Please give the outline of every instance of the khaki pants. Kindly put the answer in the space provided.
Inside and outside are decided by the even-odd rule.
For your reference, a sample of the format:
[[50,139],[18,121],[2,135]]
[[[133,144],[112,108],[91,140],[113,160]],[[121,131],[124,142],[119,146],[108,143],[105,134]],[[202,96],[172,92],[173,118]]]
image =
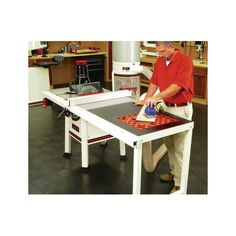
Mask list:
[[[184,132],[173,135],[164,138],[164,142],[167,148],[168,152],[169,161],[171,172],[174,176],[175,186],[180,186],[181,181],[182,165],[183,155],[184,145],[184,141],[186,133],[187,132]],[[169,107],[164,104],[163,103],[162,107],[165,112],[168,112],[174,115],[190,120],[192,119],[193,110],[192,108],[192,104],[186,105],[188,106],[178,107]]]

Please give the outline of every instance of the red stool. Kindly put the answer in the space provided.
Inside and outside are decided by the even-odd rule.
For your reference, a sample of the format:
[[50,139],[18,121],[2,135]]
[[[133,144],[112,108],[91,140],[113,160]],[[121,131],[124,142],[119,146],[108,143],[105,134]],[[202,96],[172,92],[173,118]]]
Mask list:
[[75,63],[75,84],[91,83],[90,82],[90,81],[88,69],[88,61],[86,60],[76,60]]

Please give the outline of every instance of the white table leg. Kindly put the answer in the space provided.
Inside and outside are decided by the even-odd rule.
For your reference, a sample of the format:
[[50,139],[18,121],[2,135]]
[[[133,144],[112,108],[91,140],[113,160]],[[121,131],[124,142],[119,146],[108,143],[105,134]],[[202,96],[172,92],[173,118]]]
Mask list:
[[88,157],[89,153],[88,146],[88,136],[87,121],[83,120],[82,118],[80,121],[81,122],[80,124],[81,140],[81,153],[82,159],[81,157],[82,161],[82,168],[87,168],[89,164],[89,159]]
[[125,161],[129,158],[126,157],[126,147],[124,142],[120,141],[119,140],[120,152],[120,159],[121,161]]
[[121,141],[119,141],[120,149],[120,154],[121,156],[125,156],[126,154],[125,143]]
[[141,192],[141,179],[142,155],[142,143],[136,143],[138,144],[134,147],[133,162],[133,194],[140,194]]
[[190,131],[186,131],[186,134],[184,142],[184,149],[183,158],[182,167],[181,182],[181,186],[180,193],[182,194],[186,194],[187,192],[188,177],[189,171],[190,155],[191,149],[192,133],[192,129],[188,130]]
[[65,154],[70,154],[71,152],[71,136],[69,134],[69,130],[70,122],[69,118],[70,119],[69,117],[65,116]]

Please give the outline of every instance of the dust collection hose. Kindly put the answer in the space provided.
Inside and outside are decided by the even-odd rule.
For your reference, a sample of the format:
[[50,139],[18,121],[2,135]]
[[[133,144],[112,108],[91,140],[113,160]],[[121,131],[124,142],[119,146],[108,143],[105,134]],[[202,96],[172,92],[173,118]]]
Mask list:
[[148,172],[150,173],[154,171],[157,165],[160,160],[165,154],[167,152],[167,148],[166,148],[165,144],[162,144],[157,151],[153,154],[152,153],[152,143],[151,141],[142,144],[142,153],[144,169]]
[[[157,151],[153,154],[152,153],[152,143],[151,141],[149,142],[143,143],[143,147],[142,145],[143,151],[143,161],[144,169],[148,172],[150,173],[154,171],[157,165],[160,160],[165,154],[167,152],[167,148],[166,148],[165,144],[162,144]],[[156,111],[161,110],[161,103],[158,103],[156,106]]]

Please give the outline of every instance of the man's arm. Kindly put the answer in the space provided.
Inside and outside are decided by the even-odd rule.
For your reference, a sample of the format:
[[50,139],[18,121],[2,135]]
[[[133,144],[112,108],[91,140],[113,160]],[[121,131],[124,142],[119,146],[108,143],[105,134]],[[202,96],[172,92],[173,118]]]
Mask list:
[[146,100],[154,95],[158,87],[155,85],[151,83],[150,84],[148,90],[144,99],[145,100],[137,100],[135,103],[135,105],[143,105],[145,104]]
[[148,98],[143,100],[146,102],[144,102],[147,106],[151,107],[155,106],[158,101],[172,96],[179,92],[180,91],[182,87],[179,86],[175,84],[171,84],[171,85],[160,93],[154,96],[152,96],[153,94],[151,96],[151,92],[149,97],[146,96],[145,99],[146,97]]

